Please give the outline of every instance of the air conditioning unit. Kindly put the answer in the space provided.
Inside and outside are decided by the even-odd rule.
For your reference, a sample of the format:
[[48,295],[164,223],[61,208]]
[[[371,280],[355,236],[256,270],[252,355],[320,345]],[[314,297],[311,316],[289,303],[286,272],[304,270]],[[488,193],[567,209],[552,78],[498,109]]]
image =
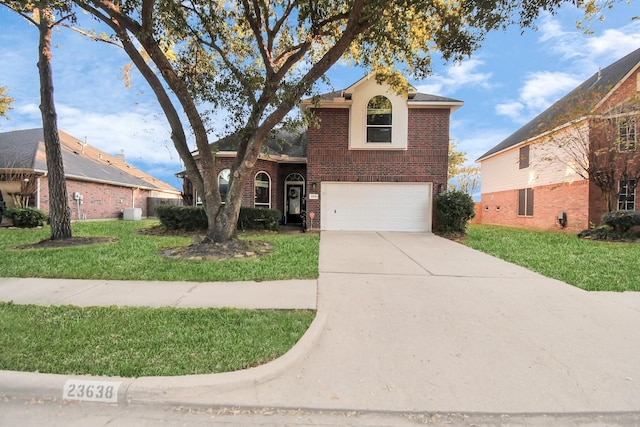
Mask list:
[[141,208],[125,208],[123,211],[123,220],[133,221],[140,220],[141,220],[141,212],[142,212]]

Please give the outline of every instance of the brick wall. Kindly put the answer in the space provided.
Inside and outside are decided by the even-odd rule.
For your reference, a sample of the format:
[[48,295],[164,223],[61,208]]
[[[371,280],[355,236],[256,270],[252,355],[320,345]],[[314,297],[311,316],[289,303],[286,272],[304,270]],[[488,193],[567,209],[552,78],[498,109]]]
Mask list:
[[493,224],[538,229],[560,229],[556,217],[561,210],[567,213],[567,230],[580,231],[588,228],[589,224],[588,206],[590,194],[590,186],[588,181],[581,180],[570,183],[548,185],[534,188],[534,209],[532,217],[518,216],[518,190],[510,190],[483,194],[480,204],[481,212],[481,223],[486,224]]
[[[119,218],[124,209],[133,207],[142,209],[142,217],[147,217],[147,200],[151,191],[90,182],[67,180],[68,201],[72,220],[85,219],[108,219]],[[47,178],[40,178],[40,204],[39,208],[47,212],[49,211],[49,190]],[[78,204],[74,197],[76,191],[84,197],[80,206],[80,217],[78,213]]]
[[[445,189],[447,184],[447,160],[449,137],[449,109],[409,109],[408,149],[399,151],[371,150],[349,150],[349,109],[326,108],[314,110],[321,127],[308,129],[308,162],[307,179],[309,184],[316,183],[315,193],[320,194],[321,181],[367,182],[434,182],[434,196],[437,195],[439,184]],[[320,200],[308,200],[307,211],[317,213],[313,224],[320,224]]]
[[[287,176],[292,173],[299,173],[304,177],[306,174],[306,165],[302,164],[286,164],[288,163],[279,164],[273,161],[258,159],[252,173],[247,179],[243,186],[242,199],[242,206],[254,207],[254,180],[255,174],[261,171],[267,172],[271,178],[271,208],[276,209],[282,212],[284,207],[284,183]],[[220,158],[217,162],[217,173],[227,168],[231,168],[234,158]]]

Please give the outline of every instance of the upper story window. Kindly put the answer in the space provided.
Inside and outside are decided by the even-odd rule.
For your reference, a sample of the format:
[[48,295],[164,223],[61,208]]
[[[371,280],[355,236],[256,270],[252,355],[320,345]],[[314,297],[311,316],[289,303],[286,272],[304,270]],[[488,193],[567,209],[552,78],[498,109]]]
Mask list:
[[392,143],[392,105],[390,100],[386,96],[378,95],[370,99],[367,105],[367,116],[366,139],[366,143]]
[[618,145],[620,151],[635,151],[637,146],[636,133],[636,121],[634,117],[629,119],[619,121],[618,126],[619,132]]
[[521,147],[519,151],[519,169],[524,169],[529,167],[530,153],[530,148],[528,144],[527,146]]
[[219,173],[218,177],[218,181],[220,194],[222,201],[223,205],[225,202],[227,193],[230,179],[230,169],[224,169]]
[[271,180],[269,176],[266,172],[261,171],[256,174],[254,182],[254,207],[271,208],[271,195],[270,190]]

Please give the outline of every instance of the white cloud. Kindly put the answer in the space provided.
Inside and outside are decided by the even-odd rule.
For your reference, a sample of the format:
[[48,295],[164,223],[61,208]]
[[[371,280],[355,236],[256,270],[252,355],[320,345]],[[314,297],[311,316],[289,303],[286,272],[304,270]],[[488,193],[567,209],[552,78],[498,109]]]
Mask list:
[[468,161],[467,164],[474,164],[475,160],[499,143],[512,133],[512,130],[484,125],[478,126],[477,121],[473,120],[461,120],[452,115],[451,124],[451,137],[456,143],[458,150],[466,152]]
[[544,110],[554,102],[579,85],[583,80],[569,74],[561,72],[540,72],[529,75],[523,87],[520,89],[520,99],[529,110]]
[[105,114],[81,110],[64,105],[58,105],[58,128],[81,140],[85,140],[88,144],[113,155],[124,152],[126,161],[133,164],[143,163],[176,168],[180,168],[181,162],[170,139],[170,130],[163,118],[151,113],[126,110]]
[[495,111],[497,115],[505,116],[517,123],[525,123],[536,115],[543,111],[555,102],[580,84],[582,80],[572,75],[561,72],[536,72],[528,75],[525,80],[519,92],[519,96],[517,100],[510,100],[496,105]]
[[574,28],[563,29],[562,24],[558,18],[547,15],[540,26],[540,34],[539,41],[551,52],[559,56],[559,61],[570,68],[573,73],[579,75],[584,79],[596,72],[599,67],[604,67],[637,49],[640,45],[640,21],[631,21],[616,28],[605,29],[598,35],[585,35],[580,29]]
[[435,75],[427,80],[424,84],[417,85],[417,91],[437,95],[449,95],[465,87],[479,87],[488,89],[492,87],[489,81],[492,75],[491,73],[482,72],[478,70],[485,65],[484,61],[476,58],[472,58],[458,64],[454,64],[446,68],[446,72],[442,75]]
[[596,35],[587,35],[575,27],[571,28],[569,22],[547,14],[542,20],[538,41],[550,56],[546,62],[548,70],[530,71],[523,79],[517,98],[511,98],[497,104],[495,110],[498,115],[506,117],[519,124],[523,124],[544,110],[595,73],[636,49],[640,46],[640,22],[633,21],[614,29],[607,29]]
[[521,102],[517,101],[512,101],[500,104],[497,104],[495,108],[497,114],[510,118],[514,121],[518,122],[522,120],[522,112],[525,107]]

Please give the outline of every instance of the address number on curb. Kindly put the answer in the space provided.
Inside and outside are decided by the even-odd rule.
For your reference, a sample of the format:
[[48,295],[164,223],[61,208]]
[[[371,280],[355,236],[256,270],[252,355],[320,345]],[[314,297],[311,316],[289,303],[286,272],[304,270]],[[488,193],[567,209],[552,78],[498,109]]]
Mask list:
[[74,400],[111,403],[117,403],[118,391],[121,382],[82,380],[70,379],[65,382],[63,390],[63,399],[70,400]]

